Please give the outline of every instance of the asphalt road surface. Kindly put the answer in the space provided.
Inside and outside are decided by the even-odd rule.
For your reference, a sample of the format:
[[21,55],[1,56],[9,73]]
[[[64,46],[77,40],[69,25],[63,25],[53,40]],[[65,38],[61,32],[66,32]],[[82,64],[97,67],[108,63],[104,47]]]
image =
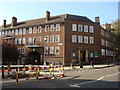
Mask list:
[[119,71],[119,67],[117,66],[113,66],[111,67],[94,69],[81,71],[80,69],[75,69],[66,71],[64,72],[68,75],[65,77],[54,79],[46,79],[35,81],[37,80],[29,80],[20,82],[20,84],[15,84],[15,82],[3,83],[3,88],[2,86],[3,90],[5,88],[119,88],[120,82]]

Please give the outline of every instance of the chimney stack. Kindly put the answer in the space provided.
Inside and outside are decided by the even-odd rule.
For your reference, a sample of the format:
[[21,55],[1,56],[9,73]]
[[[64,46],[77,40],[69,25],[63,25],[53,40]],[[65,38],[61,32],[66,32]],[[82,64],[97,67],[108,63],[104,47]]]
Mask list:
[[111,30],[111,24],[106,23],[106,28],[107,30]]
[[12,26],[15,26],[17,23],[17,18],[16,17],[12,17]]
[[3,24],[3,28],[7,27],[6,26],[6,20],[4,18]]
[[50,19],[50,12],[48,11],[46,11],[46,21],[49,21]]
[[99,17],[95,17],[95,22],[99,24],[100,24],[100,18]]

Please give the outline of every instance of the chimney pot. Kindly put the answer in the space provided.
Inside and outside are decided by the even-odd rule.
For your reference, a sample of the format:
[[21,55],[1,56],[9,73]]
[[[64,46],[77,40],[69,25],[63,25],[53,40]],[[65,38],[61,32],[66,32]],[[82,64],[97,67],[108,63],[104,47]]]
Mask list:
[[100,24],[100,18],[99,17],[95,17],[95,22],[99,24]]
[[46,11],[46,21],[49,21],[50,19],[50,12],[48,11]]
[[111,28],[111,24],[106,23],[106,29],[110,30]]
[[7,27],[6,26],[6,20],[4,18],[3,24],[3,28]]
[[15,26],[17,23],[17,18],[16,17],[12,17],[12,26]]

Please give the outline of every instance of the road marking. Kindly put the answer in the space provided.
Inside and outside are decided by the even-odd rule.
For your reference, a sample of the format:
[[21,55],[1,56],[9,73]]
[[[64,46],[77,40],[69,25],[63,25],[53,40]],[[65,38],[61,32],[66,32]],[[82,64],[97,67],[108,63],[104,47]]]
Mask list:
[[113,76],[119,74],[120,72],[117,73],[108,75],[106,75],[101,77],[96,80],[85,82],[80,83],[71,85],[70,86],[79,88],[80,86],[81,85],[91,83],[99,81],[105,77]]

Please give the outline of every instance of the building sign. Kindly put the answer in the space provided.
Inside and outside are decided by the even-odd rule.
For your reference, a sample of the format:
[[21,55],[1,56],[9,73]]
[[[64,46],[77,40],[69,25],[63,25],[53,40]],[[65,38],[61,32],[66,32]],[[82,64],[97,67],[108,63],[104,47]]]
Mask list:
[[94,57],[98,57],[98,52],[96,50],[94,53]]

